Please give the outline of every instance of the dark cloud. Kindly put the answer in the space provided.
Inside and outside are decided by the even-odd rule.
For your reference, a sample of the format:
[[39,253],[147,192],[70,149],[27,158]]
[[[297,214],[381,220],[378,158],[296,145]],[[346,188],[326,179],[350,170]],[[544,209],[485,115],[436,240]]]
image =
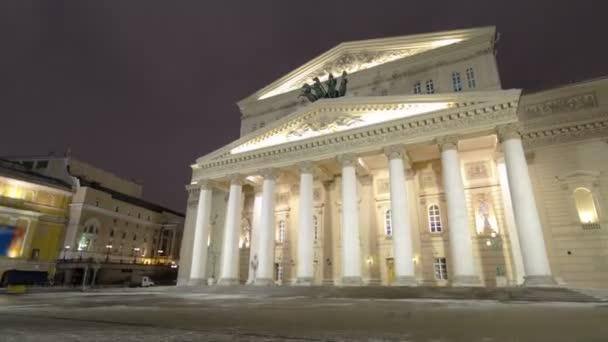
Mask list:
[[608,48],[604,40],[608,27],[603,18],[606,9],[602,1],[466,1],[261,1],[18,1],[0,2],[0,112],[1,118],[0,155],[61,153],[70,147],[76,157],[123,176],[143,180],[146,199],[183,211],[185,198],[184,187],[191,173],[188,166],[198,157],[226,144],[238,136],[240,116],[235,102],[340,42],[346,41],[488,25],[495,25],[502,34],[497,54],[504,88],[538,89],[608,74]]

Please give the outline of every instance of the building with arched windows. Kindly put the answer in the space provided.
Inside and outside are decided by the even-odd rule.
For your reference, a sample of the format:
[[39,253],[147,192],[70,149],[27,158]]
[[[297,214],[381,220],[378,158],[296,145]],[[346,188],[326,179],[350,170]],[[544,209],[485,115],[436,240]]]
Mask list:
[[29,172],[38,176],[57,180],[69,185],[71,200],[64,206],[68,210],[67,221],[62,222],[55,248],[54,261],[58,260],[58,281],[67,284],[113,283],[120,284],[134,272],[155,277],[160,282],[171,283],[170,277],[175,278],[175,266],[178,258],[184,219],[183,214],[142,199],[143,186],[135,181],[123,178],[79,160],[66,156],[23,156],[8,158]]
[[[470,29],[342,43],[237,103],[242,113],[241,138],[197,159],[193,164],[178,283],[193,285],[217,281],[221,284],[284,284],[488,286],[608,286],[608,228],[605,210],[608,192],[608,79],[593,80],[538,92],[502,88],[496,58],[496,32],[494,26]],[[247,248],[238,244],[243,216],[252,221],[252,244]]]

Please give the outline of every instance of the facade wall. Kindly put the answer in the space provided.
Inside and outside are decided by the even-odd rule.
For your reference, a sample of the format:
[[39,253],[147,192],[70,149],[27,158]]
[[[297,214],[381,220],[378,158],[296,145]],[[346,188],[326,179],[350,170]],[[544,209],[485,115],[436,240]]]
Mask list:
[[71,195],[68,188],[62,190],[21,179],[17,177],[0,176],[0,225],[3,231],[3,240],[11,231],[13,236],[5,255],[0,255],[0,276],[6,271],[10,269],[54,272],[54,262],[58,256],[67,216],[67,210]]
[[[583,142],[572,143],[536,149],[531,156],[531,173],[536,187],[539,209],[541,213],[546,241],[550,249],[551,268],[565,283],[575,286],[594,287],[608,287],[608,235],[605,210],[608,199],[608,145],[605,140],[590,140]],[[598,228],[586,229],[580,220],[574,197],[574,191],[579,188],[585,188],[591,191],[596,204],[600,224]]]

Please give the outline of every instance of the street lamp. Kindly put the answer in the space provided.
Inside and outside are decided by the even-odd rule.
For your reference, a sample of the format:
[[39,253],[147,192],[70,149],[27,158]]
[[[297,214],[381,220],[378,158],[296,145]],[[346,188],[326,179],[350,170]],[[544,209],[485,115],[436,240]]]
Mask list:
[[[162,258],[162,254],[164,253],[164,250],[160,249],[156,252],[158,253],[158,257],[159,259]],[[157,260],[157,264],[161,263],[160,262],[160,260]]]
[[140,250],[140,248],[136,247],[134,248],[133,249],[133,254],[134,260],[133,258],[133,263],[136,263],[137,255],[137,254]]
[[109,244],[105,246],[106,248],[106,263],[110,262],[109,261],[109,256],[110,252],[113,247],[111,244]]
[[68,245],[64,246],[63,262],[64,261],[65,263],[67,256],[67,252],[69,251],[70,247],[71,246]]

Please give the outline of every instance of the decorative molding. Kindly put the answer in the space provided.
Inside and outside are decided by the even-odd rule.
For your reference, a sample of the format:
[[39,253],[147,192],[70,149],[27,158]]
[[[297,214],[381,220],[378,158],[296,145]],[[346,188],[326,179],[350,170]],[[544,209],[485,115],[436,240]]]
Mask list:
[[396,159],[403,159],[405,155],[405,146],[402,144],[395,144],[397,145],[392,145],[384,148],[383,151],[386,156],[389,160]]
[[491,175],[490,170],[491,166],[489,161],[485,160],[481,161],[478,161],[467,163],[463,166],[465,167],[466,179],[469,180],[485,179],[490,178]]
[[241,175],[239,174],[231,174],[227,176],[230,181],[230,185],[235,185],[242,186],[243,182],[243,179]]
[[527,105],[524,107],[523,112],[527,115],[529,119],[536,119],[536,118],[556,113],[567,112],[573,112],[598,107],[597,97],[595,92],[588,92],[564,97],[556,98],[540,102]]
[[352,153],[348,153],[344,154],[341,154],[336,157],[338,162],[339,162],[342,167],[355,166],[357,161],[356,155]]
[[[520,91],[501,91],[501,97],[497,96],[487,103],[472,102],[473,104],[462,103],[454,108],[400,119],[303,140],[237,154],[230,154],[230,149],[242,143],[240,140],[199,160],[199,168],[193,169],[193,179],[225,177],[230,171],[237,170],[244,173],[253,171],[262,166],[282,167],[295,164],[300,161],[327,159],[341,154],[380,150],[387,145],[415,143],[431,141],[446,131],[465,133],[494,129],[498,125],[517,121],[516,110]],[[351,110],[390,110],[395,105],[378,105],[367,107],[353,102]],[[328,108],[325,110],[350,110],[340,105],[335,108]]]
[[435,139],[436,144],[437,144],[442,152],[448,150],[453,149],[458,150],[458,145],[459,137],[456,135],[445,135],[447,136],[442,136]]
[[552,145],[596,138],[605,138],[608,134],[608,115],[604,115],[604,117],[599,119],[583,122],[573,123],[556,127],[541,128],[532,130],[527,130],[522,134],[523,144],[526,149],[532,149]]
[[303,161],[298,163],[298,167],[300,171],[300,173],[312,173],[314,168],[314,164],[310,161]]
[[521,124],[517,122],[518,123],[511,123],[503,125],[497,125],[496,129],[500,142],[503,142],[509,139],[521,139],[522,128]]
[[274,168],[267,168],[260,170],[260,174],[264,179],[265,180],[271,180],[275,181],[278,176],[278,170]]

